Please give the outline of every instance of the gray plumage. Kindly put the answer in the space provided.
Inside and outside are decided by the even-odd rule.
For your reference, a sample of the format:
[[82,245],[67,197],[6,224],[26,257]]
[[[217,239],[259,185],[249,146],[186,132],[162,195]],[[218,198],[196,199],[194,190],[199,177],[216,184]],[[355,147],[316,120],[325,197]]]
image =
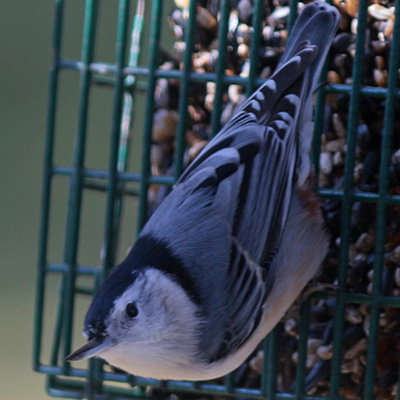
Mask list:
[[[207,146],[183,174],[173,190],[148,221],[126,260],[115,269],[96,295],[85,320],[85,333],[98,346],[99,336],[110,338],[111,345],[94,354],[93,346],[88,345],[70,356],[71,360],[97,354],[117,366],[135,374],[167,379],[208,379],[227,373],[239,365],[278,321],[306,284],[315,274],[326,252],[328,242],[317,203],[305,183],[310,171],[309,151],[312,131],[312,95],[330,45],[339,22],[339,13],[332,7],[319,1],[306,6],[297,20],[278,69],[265,84],[248,99],[232,119]],[[126,302],[131,298],[138,306],[138,317],[129,322],[124,313]],[[160,307],[165,311],[157,317],[164,322],[149,324],[151,312],[158,314]],[[153,338],[147,342],[135,340],[146,328]],[[188,329],[187,333],[174,342],[176,332]],[[179,291],[181,310],[175,312]],[[113,335],[109,327],[119,321],[116,328]]]

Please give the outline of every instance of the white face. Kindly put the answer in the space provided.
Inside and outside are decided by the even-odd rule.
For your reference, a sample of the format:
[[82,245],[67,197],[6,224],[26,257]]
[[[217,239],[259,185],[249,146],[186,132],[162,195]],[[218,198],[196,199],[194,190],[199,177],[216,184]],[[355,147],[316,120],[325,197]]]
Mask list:
[[122,342],[143,343],[161,340],[169,317],[167,312],[168,294],[159,289],[154,287],[154,282],[150,273],[139,274],[139,275],[133,284],[127,288],[123,294],[115,301],[113,310],[105,322],[106,326],[106,331],[114,342],[118,343]]
[[198,350],[198,327],[200,323],[196,317],[196,307],[189,299],[185,292],[177,283],[161,272],[155,269],[148,269],[136,279],[114,303],[114,307],[109,317],[105,320],[107,334],[112,345],[99,352],[97,356],[103,358],[113,365],[136,375],[162,379],[166,379],[172,372],[175,376],[188,368],[192,364],[193,358]]

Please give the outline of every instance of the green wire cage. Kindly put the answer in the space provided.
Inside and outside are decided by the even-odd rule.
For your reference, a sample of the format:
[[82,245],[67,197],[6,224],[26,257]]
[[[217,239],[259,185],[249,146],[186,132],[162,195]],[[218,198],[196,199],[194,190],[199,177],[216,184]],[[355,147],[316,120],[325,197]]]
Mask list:
[[[282,39],[266,30],[272,20],[277,32],[290,32],[300,4],[296,0],[212,1],[173,1],[119,0],[115,62],[107,63],[95,57],[101,0],[85,0],[81,57],[78,61],[62,57],[67,1],[55,0],[52,65],[50,76],[39,251],[33,361],[34,369],[47,375],[47,391],[51,396],[77,399],[202,398],[221,397],[287,399],[400,399],[399,380],[400,334],[397,330],[400,304],[400,210],[400,100],[399,77],[400,53],[400,0],[372,4],[365,0],[336,2],[343,15],[342,35],[335,45],[339,48],[347,42],[345,52],[352,60],[349,66],[342,55],[330,57],[339,78],[343,68],[348,70],[348,76],[338,80],[326,78],[329,67],[325,68],[316,97],[313,149],[312,156],[318,183],[315,188],[324,202],[325,214],[336,232],[325,264],[333,271],[329,281],[341,287],[333,296],[319,290],[304,298],[301,305],[269,334],[250,363],[220,380],[205,382],[158,381],[127,375],[96,359],[77,364],[65,362],[65,358],[75,347],[89,301],[100,284],[120,258],[122,214],[128,195],[138,200],[137,231],[142,228],[149,214],[149,188],[171,188],[187,164],[188,134],[193,132],[193,90],[212,88],[211,105],[207,113],[206,138],[216,134],[221,126],[221,114],[226,113],[229,101],[228,88],[233,86],[241,94],[250,94],[274,68],[274,58],[279,52],[268,58],[274,46],[265,46],[262,40]],[[160,80],[175,84],[174,110],[178,116],[168,172],[156,173],[152,167],[155,123],[153,117],[157,108],[157,92]],[[87,164],[89,107],[94,86],[113,92],[108,153],[103,153],[109,168],[99,169],[89,168]],[[79,75],[77,123],[71,165],[56,165],[54,143],[60,134],[56,126],[62,93],[60,81],[66,70]],[[105,198],[104,228],[99,265],[82,265],[79,261],[80,231],[85,212],[83,197],[93,190]],[[49,255],[52,218],[60,179],[68,185],[64,246],[57,258]],[[168,20],[180,38],[175,45],[177,55],[166,55],[160,45]],[[215,41],[199,44],[198,32],[203,15],[210,18]],[[237,37],[240,24],[248,26],[240,35],[250,38],[247,48],[232,47],[232,35]],[[369,142],[367,152],[361,144],[366,127],[378,131],[379,140]],[[193,68],[194,60],[204,53],[209,63],[212,47],[214,51],[213,67]],[[139,94],[145,99],[144,126],[134,116]],[[240,63],[243,73],[229,66],[233,54],[244,49],[246,54]],[[133,142],[141,148],[136,153],[136,169],[127,167]],[[238,10],[240,3],[252,10],[245,23]],[[315,324],[315,313],[322,309],[332,315]],[[361,208],[371,224],[355,221]],[[361,274],[359,287],[348,283],[356,273]],[[47,296],[55,287],[58,291],[56,305]],[[355,234],[355,227],[363,224],[370,227]],[[356,341],[349,337],[351,328],[359,333]],[[260,68],[260,58],[266,59],[267,69]],[[333,170],[340,177],[338,181],[329,177]],[[317,343],[317,355],[311,349],[312,343]],[[294,349],[289,359],[284,349]],[[323,328],[323,333],[315,333],[316,325]],[[259,361],[256,375],[251,366]],[[369,176],[365,168],[372,165]],[[171,13],[178,9],[178,18]],[[139,66],[142,59],[146,67]]]

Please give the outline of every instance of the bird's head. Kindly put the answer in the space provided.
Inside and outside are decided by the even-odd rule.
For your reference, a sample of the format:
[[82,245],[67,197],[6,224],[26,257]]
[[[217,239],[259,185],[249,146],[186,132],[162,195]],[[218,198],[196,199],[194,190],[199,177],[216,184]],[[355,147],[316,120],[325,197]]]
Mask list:
[[155,357],[177,350],[171,347],[187,342],[189,338],[193,338],[193,343],[187,343],[186,349],[195,345],[195,332],[197,325],[196,308],[185,293],[173,279],[163,272],[151,267],[133,271],[120,264],[103,284],[95,296],[86,316],[84,328],[84,336],[88,339],[87,343],[67,357],[67,361],[74,361],[99,356],[112,364],[133,373],[140,374],[135,368],[130,368],[126,365],[137,365],[140,359],[150,360]]

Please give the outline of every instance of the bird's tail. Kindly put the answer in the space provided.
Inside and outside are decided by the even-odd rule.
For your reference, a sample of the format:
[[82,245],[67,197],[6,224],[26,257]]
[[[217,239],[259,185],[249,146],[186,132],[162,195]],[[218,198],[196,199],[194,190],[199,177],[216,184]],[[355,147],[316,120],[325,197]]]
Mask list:
[[[267,82],[258,89],[242,105],[235,115],[219,134],[221,137],[233,127],[240,125],[244,121],[248,121],[248,116],[253,114],[258,124],[275,128],[281,126],[284,133],[281,139],[292,142],[297,148],[295,179],[297,185],[301,187],[307,179],[311,171],[310,152],[313,128],[312,119],[312,95],[315,90],[327,54],[332,42],[340,21],[340,14],[336,8],[321,1],[316,1],[305,6],[295,23],[277,69]],[[288,111],[287,99],[293,94],[299,97],[299,106],[296,111],[289,112],[293,118],[289,124],[287,120],[280,111]],[[295,82],[301,82],[301,89],[297,88]]]
[[340,22],[340,14],[336,8],[328,4],[321,1],[316,1],[304,7],[293,28],[287,43],[285,51],[282,56],[277,69],[283,68],[285,64],[298,54],[300,49],[305,46],[315,46],[317,49],[317,54],[310,66],[308,86],[304,94],[304,103],[302,112],[298,122],[297,135],[297,156],[296,179],[298,186],[302,186],[310,174],[311,168],[310,152],[311,146],[313,125],[312,122],[312,95],[316,89],[319,78],[329,49]]
[[322,1],[316,1],[307,5],[299,15],[288,39],[285,50],[278,65],[278,69],[282,66],[298,53],[300,48],[306,44],[316,46],[318,50],[317,56],[310,67],[310,75],[312,78],[310,84],[310,90],[314,91],[317,82],[321,73],[322,68],[329,49],[340,22],[340,14],[336,8]]
[[[340,21],[340,15],[336,8],[321,1],[316,1],[305,6],[294,26],[281,61],[273,75],[241,105],[232,118],[213,139],[187,169],[179,181],[185,180],[205,160],[213,153],[224,147],[234,147],[240,145],[236,142],[241,140],[241,162],[245,161],[244,153],[250,158],[254,156],[254,149],[258,149],[258,145],[252,147],[253,140],[250,136],[247,143],[245,138],[237,132],[253,124],[266,128],[269,133],[275,132],[284,144],[286,161],[280,162],[287,168],[291,168],[290,176],[294,175],[294,180],[299,187],[305,182],[310,172],[311,166],[309,155],[312,135],[312,97],[328,51]],[[264,152],[273,151],[264,147]]]

